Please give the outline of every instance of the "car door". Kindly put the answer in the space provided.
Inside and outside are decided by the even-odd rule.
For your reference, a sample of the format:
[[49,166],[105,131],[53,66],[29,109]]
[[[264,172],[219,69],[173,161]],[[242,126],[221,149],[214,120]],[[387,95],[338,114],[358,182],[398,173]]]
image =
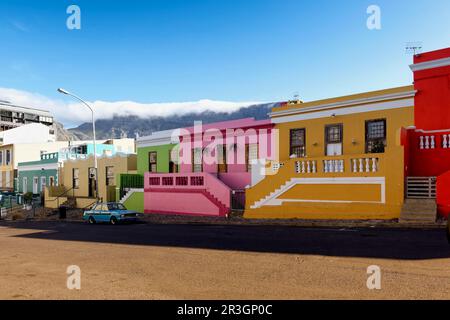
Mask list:
[[99,220],[97,221],[105,222],[109,222],[110,218],[110,213],[107,205],[106,204],[102,204],[100,207],[99,214],[98,212]]

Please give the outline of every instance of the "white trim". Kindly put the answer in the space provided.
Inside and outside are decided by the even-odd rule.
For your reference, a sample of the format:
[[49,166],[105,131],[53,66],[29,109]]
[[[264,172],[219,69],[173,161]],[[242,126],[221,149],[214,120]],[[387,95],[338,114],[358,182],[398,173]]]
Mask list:
[[58,168],[58,164],[57,162],[55,163],[51,163],[43,164],[39,165],[39,164],[30,165],[18,166],[18,172],[36,171],[44,169],[45,170],[57,170]]
[[147,147],[165,145],[171,144],[175,144],[179,143],[179,136],[180,130],[178,127],[177,129],[161,131],[153,133],[151,135],[138,138],[136,142],[136,146],[140,148]]
[[124,202],[130,198],[132,194],[137,193],[144,193],[144,189],[142,188],[131,188],[126,194],[119,202],[123,204]]
[[414,72],[431,69],[441,67],[450,66],[450,57],[447,58],[439,59],[410,65],[411,70]]
[[414,99],[403,99],[405,100],[392,101],[372,104],[362,105],[354,107],[345,108],[314,112],[302,114],[298,114],[282,117],[272,118],[272,122],[276,124],[298,121],[332,117],[347,115],[353,114],[395,109],[414,107]]
[[415,132],[427,134],[428,133],[445,133],[450,132],[450,129],[431,130],[416,129]]
[[[288,202],[331,203],[371,203],[386,204],[386,186],[385,177],[345,177],[339,178],[293,178],[274,192],[254,204],[251,208],[254,209],[264,206],[281,206],[284,202]],[[290,199],[278,199],[278,197],[297,185],[307,185],[310,184],[352,184],[376,184],[380,185],[381,191],[381,198],[379,202],[371,201],[325,200],[312,200]]]
[[349,100],[344,101],[340,102],[331,103],[308,107],[291,109],[287,110],[277,111],[270,113],[269,114],[270,117],[287,115],[301,113],[331,109],[339,108],[343,107],[359,105],[365,105],[374,103],[379,102],[383,102],[387,100],[394,100],[403,99],[414,97],[417,92],[416,89],[412,91],[404,92],[384,95],[366,98]]

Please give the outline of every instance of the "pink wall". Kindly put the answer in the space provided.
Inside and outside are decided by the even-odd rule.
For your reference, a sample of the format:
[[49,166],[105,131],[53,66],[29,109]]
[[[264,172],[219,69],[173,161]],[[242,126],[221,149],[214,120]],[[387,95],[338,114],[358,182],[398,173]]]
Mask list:
[[[273,125],[270,120],[257,121],[251,118],[237,120],[210,124],[202,126],[202,137],[201,145],[203,149],[213,142],[205,136],[205,130],[215,129],[223,135],[223,140],[220,144],[228,144],[227,151],[231,150],[231,145],[244,140],[243,138],[235,137],[231,141],[227,141],[227,129],[231,129],[236,130],[241,129],[245,132],[250,129],[254,129],[258,135],[250,137],[246,134],[245,139],[246,146],[251,143],[264,144],[266,147],[259,147],[259,155],[267,154],[264,158],[272,160],[275,156],[271,153],[275,150],[273,144],[278,142],[274,141],[274,137],[272,131]],[[248,184],[248,178],[250,174],[247,172],[247,165],[243,163],[238,163],[238,151],[241,155],[241,159],[245,159],[245,150],[237,150],[227,154],[227,174],[223,174],[219,174],[227,180],[231,181],[232,185],[244,186]],[[194,127],[183,129],[193,134],[188,136],[191,148],[188,155],[182,156],[179,159],[188,159],[188,163],[181,163],[179,167],[180,173],[188,173],[192,172],[192,149],[200,146],[194,145]],[[203,161],[203,172],[214,173],[218,173],[218,160],[217,155],[212,152],[214,160],[209,162]],[[248,173],[242,176],[242,182],[237,182],[238,176],[231,176],[226,178],[227,175],[234,173]],[[180,136],[181,144],[183,150],[187,150],[189,146],[183,144],[183,136]],[[259,135],[260,130],[266,130],[268,134],[264,137]],[[265,138],[263,142],[259,140]]]
[[171,191],[163,191],[153,190],[150,192],[146,191],[144,197],[144,203],[145,213],[152,214],[150,213],[196,215],[220,216],[221,214],[220,208],[199,190],[193,191],[181,191],[177,192]]
[[144,177],[144,209],[146,213],[165,213],[176,214],[225,216],[229,213],[231,204],[231,189],[215,176],[208,173],[190,173],[184,174],[180,173],[170,174],[160,174],[146,173]]
[[219,175],[219,179],[232,189],[235,190],[241,189],[245,189],[246,186],[251,185],[251,173],[247,172],[242,172],[238,173],[220,173]]

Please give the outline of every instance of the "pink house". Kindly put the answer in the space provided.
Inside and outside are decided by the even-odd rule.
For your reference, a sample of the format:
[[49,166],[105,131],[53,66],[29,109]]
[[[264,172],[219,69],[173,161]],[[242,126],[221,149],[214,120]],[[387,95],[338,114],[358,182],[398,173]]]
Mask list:
[[251,118],[202,125],[201,123],[192,127],[174,130],[171,137],[176,136],[179,143],[172,151],[168,160],[177,164],[176,173],[154,173],[146,172],[144,180],[144,205],[145,213],[159,213],[222,216],[227,216],[232,207],[232,202],[243,205],[246,187],[256,183],[260,174],[258,166],[274,158],[274,138],[273,125],[270,120],[256,120]]

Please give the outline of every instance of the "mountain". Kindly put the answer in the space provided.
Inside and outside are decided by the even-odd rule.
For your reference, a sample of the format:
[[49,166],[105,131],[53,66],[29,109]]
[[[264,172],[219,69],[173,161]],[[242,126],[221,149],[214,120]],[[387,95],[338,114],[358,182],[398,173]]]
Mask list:
[[[119,138],[124,138],[126,137],[133,138],[137,135],[142,136],[148,135],[153,132],[193,126],[194,122],[201,120],[205,124],[209,123],[253,117],[258,120],[267,119],[271,108],[275,107],[279,103],[265,103],[241,108],[238,110],[230,113],[205,111],[201,113],[191,113],[183,115],[174,115],[166,117],[156,117],[140,118],[136,116],[116,116],[111,119],[100,119],[96,120],[96,135],[98,139]],[[73,140],[86,140],[92,138],[92,123],[84,123],[77,127],[66,130],[62,135],[69,137]]]
[[55,122],[55,126],[57,138],[57,141],[67,141],[80,140],[80,138],[64,128],[64,127],[61,123],[57,122]]

